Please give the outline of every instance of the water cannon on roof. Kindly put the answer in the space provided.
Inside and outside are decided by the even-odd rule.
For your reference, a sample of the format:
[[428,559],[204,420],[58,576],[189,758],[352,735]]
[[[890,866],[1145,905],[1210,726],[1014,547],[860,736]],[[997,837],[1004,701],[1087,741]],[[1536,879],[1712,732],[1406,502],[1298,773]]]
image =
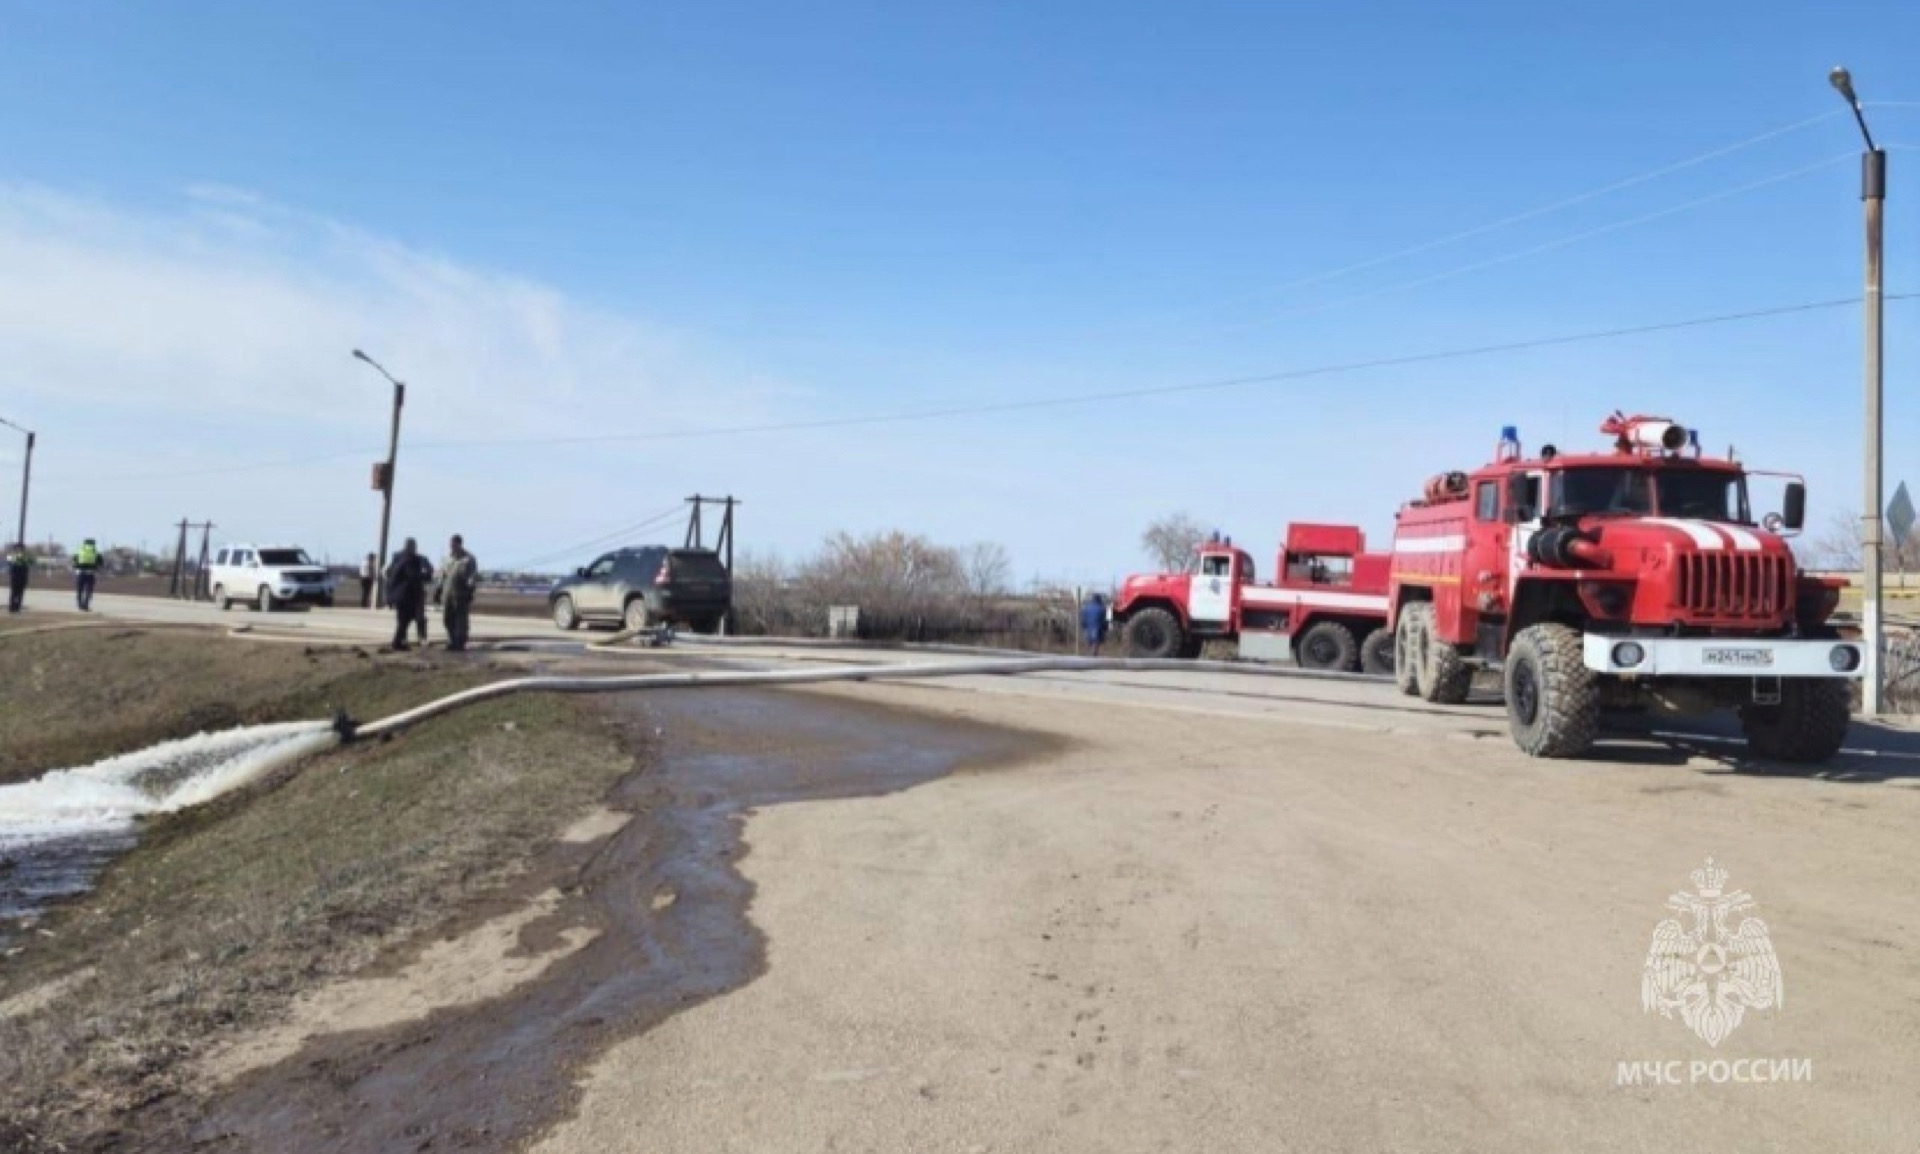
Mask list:
[[1617,410],[1602,423],[1600,431],[1615,438],[1615,448],[1622,454],[1646,454],[1662,452],[1673,456],[1689,444],[1689,430],[1664,417],[1641,415],[1627,416]]

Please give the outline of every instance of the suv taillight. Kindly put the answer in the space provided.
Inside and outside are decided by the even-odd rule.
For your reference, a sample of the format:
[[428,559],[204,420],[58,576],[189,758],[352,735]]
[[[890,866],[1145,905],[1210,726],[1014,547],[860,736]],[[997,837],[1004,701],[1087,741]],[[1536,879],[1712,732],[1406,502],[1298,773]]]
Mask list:
[[654,583],[658,586],[665,586],[671,583],[671,566],[670,559],[663,559],[662,565],[655,576]]

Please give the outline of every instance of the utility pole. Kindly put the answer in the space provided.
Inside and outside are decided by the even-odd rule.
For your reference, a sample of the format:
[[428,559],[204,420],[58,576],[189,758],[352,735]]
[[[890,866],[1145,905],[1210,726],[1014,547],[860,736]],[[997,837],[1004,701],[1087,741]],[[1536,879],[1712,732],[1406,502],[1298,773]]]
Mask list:
[[1883,353],[1883,219],[1887,177],[1886,152],[1874,144],[1848,70],[1835,67],[1828,78],[1853,113],[1864,142],[1861,195],[1865,225],[1864,352],[1865,466],[1862,532],[1863,591],[1862,629],[1865,657],[1863,672],[1862,713],[1877,717],[1883,710],[1883,632],[1882,609],[1883,559]]
[[17,530],[15,540],[24,547],[26,543],[26,531],[32,460],[37,438],[34,432],[4,419],[0,419],[0,425],[5,425],[23,434],[26,438],[25,455]]
[[176,599],[181,597],[185,574],[187,532],[189,528],[189,523],[184,517],[178,526],[178,536],[168,597]]
[[199,601],[211,598],[209,565],[210,555],[210,534],[214,524],[210,521],[201,525],[202,535],[193,590],[190,600]]
[[[724,567],[730,579],[734,570],[734,511],[736,506],[743,503],[730,495],[720,498],[711,498],[696,494],[686,499],[692,507],[685,543],[688,548],[705,548],[702,515],[704,505],[709,503],[722,505],[724,510],[715,548],[722,557]],[[733,633],[733,611],[730,605],[723,619],[723,633]]]
[[377,551],[378,567],[375,584],[375,608],[385,608],[385,581],[390,525],[401,418],[405,397],[405,385],[390,374],[379,363],[359,349],[354,349],[352,355],[371,366],[393,385],[393,398],[390,431],[389,453],[384,465],[375,467],[374,484],[384,494]]

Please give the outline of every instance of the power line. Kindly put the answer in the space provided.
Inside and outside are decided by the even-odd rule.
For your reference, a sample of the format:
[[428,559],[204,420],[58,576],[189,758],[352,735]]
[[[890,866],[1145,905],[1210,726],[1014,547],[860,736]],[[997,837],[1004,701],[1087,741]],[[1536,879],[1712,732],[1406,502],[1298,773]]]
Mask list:
[[1814,163],[1771,175],[1677,205],[1604,224],[1518,250],[1331,301],[1289,309],[1254,322],[1209,329],[1207,335],[1265,326],[1286,317],[1313,313],[1412,289],[1519,260],[1602,236],[1623,231],[1742,194],[1807,175],[1855,157],[1858,153],[1850,150]]
[[[860,416],[649,433],[589,435],[579,437],[436,442],[414,446],[415,450],[522,447],[663,441],[840,428],[996,414],[1225,389],[1484,356],[1791,315],[1859,305],[1857,296],[1663,322],[1323,365],[1276,372],[1198,382],[1073,394],[1053,397]],[[1888,294],[1886,301],[1899,301],[1920,298],[1920,293]]]
[[[872,415],[689,429],[665,432],[598,434],[582,436],[425,442],[411,445],[413,451],[538,447],[705,439],[717,437],[820,430],[1007,413],[1231,388],[1506,353],[1791,315],[1857,305],[1857,296],[1633,326],[1314,366],[1263,374],[1186,383],[1072,394],[1031,400],[944,407]],[[226,473],[283,468],[358,455],[344,453],[225,467],[214,471]],[[155,473],[115,479],[165,479],[206,475],[206,470],[183,473]],[[1889,302],[1916,299],[1920,293],[1887,294]]]
[[1747,138],[1501,218],[1400,249],[1261,290],[1219,299],[1209,305],[1178,310],[1131,323],[1137,325],[1155,320],[1182,317],[1204,307],[1209,309],[1272,297],[1397,262],[1551,214],[1749,149],[1777,138],[1845,114],[1838,109],[1788,123]]
[[635,523],[623,525],[619,528],[587,540],[552,549],[526,560],[502,567],[509,571],[526,570],[601,545],[616,539],[669,521],[683,510],[682,503],[676,503]]

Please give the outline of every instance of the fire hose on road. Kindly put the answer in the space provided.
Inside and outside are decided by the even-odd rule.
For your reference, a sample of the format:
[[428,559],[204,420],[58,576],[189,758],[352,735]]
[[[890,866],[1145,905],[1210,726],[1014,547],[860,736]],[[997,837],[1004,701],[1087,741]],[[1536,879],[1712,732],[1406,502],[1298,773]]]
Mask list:
[[456,709],[521,692],[590,693],[713,687],[756,687],[974,676],[996,676],[1066,672],[1203,672],[1330,681],[1377,682],[1379,678],[1361,674],[1317,671],[1226,662],[1161,659],[1062,657],[980,658],[970,660],[834,667],[829,669],[722,671],[620,675],[588,677],[540,676],[506,680],[462,691],[389,717],[361,725],[345,723],[348,737],[384,737]]

